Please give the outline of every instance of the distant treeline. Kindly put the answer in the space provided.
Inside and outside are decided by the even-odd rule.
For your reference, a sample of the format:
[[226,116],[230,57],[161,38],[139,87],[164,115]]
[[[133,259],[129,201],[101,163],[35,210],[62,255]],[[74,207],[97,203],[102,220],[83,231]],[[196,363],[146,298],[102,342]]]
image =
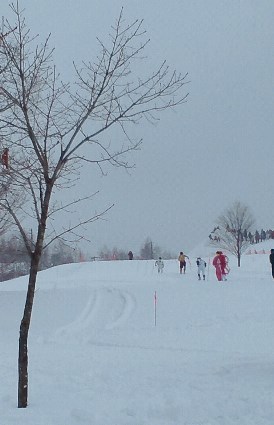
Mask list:
[[[30,266],[30,258],[27,252],[24,244],[21,238],[13,236],[9,239],[1,238],[0,241],[0,281],[4,281],[28,274]],[[58,265],[72,263],[80,261],[82,255],[80,251],[73,249],[60,241],[51,248],[46,249],[43,253],[40,266],[40,270],[46,269]]]

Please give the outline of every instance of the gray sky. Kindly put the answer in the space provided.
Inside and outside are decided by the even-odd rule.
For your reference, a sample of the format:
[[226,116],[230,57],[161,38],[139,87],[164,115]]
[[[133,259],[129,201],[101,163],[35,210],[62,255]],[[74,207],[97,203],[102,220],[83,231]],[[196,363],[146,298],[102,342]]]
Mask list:
[[[142,150],[131,157],[137,166],[129,175],[122,169],[110,169],[107,177],[101,178],[94,168],[84,175],[81,183],[83,191],[100,191],[90,208],[90,212],[115,204],[105,220],[91,225],[86,235],[93,241],[83,247],[93,255],[104,245],[137,251],[148,236],[162,248],[176,253],[181,250],[186,252],[208,236],[218,215],[237,199],[250,206],[257,221],[258,228],[274,228],[274,194],[272,177],[274,158],[273,90],[274,86],[274,2],[270,0],[175,0],[168,2],[161,0],[77,0],[24,0],[27,22],[34,33],[39,33],[44,36],[52,32],[51,43],[56,49],[55,56],[57,66],[66,79],[71,78],[72,60],[91,59],[97,53],[96,36],[105,38],[123,6],[125,19],[130,22],[136,18],[144,19],[144,26],[151,41],[146,53],[156,68],[165,58],[171,67],[183,73],[189,72],[190,83],[186,89],[190,94],[187,103],[160,116],[161,120],[156,126],[144,124],[134,128],[133,135],[144,139]],[[6,15],[8,2],[1,4],[1,14]]]

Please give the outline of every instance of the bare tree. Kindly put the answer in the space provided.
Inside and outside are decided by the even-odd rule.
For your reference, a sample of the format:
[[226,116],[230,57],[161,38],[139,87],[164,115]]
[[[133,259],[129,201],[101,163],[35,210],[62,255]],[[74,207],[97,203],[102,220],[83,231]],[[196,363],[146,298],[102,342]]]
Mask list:
[[[20,328],[18,366],[18,408],[26,407],[28,402],[28,338],[38,270],[43,250],[52,241],[60,237],[65,238],[69,231],[80,237],[78,231],[82,225],[87,224],[101,217],[101,213],[65,228],[58,234],[50,230],[54,214],[60,212],[64,214],[69,206],[73,206],[81,200],[79,199],[67,205],[56,204],[57,193],[76,185],[81,166],[85,163],[97,166],[100,172],[104,172],[104,164],[127,168],[133,166],[127,162],[127,154],[140,148],[141,140],[136,140],[130,136],[129,132],[133,125],[140,123],[144,119],[152,122],[158,118],[158,113],[186,102],[187,95],[184,91],[187,76],[171,71],[165,62],[146,76],[134,73],[134,63],[143,60],[143,52],[148,43],[142,21],[137,20],[129,24],[124,23],[122,10],[111,32],[108,45],[99,40],[99,53],[93,61],[86,60],[80,66],[74,64],[76,82],[72,84],[62,82],[53,61],[53,49],[49,48],[49,37],[42,44],[38,44],[26,24],[24,15],[17,2],[10,5],[16,20],[15,25],[5,20],[0,47],[0,61],[1,65],[0,80],[0,136],[3,146],[10,148],[10,165],[8,170],[10,187],[5,199],[1,199],[0,207],[8,213],[12,222],[16,224],[21,234],[31,261],[25,306]],[[24,227],[24,218],[27,216],[36,222],[31,240]],[[20,214],[13,208],[16,197],[19,192],[24,192],[25,203],[21,205]],[[119,130],[119,136],[115,135],[115,143],[110,143],[106,135],[114,127]]]
[[252,228],[255,222],[249,207],[238,201],[236,201],[231,207],[227,208],[224,212],[216,221],[216,226],[214,229],[214,236],[211,240],[210,244],[226,250],[237,257],[238,267],[240,267],[241,261],[241,257],[249,245],[249,241],[244,235],[248,233]]

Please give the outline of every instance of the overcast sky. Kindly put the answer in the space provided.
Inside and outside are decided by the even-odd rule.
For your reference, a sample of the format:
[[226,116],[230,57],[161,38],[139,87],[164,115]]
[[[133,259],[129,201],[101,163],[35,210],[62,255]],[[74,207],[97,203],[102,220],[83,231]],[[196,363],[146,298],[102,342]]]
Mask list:
[[[33,32],[45,36],[51,32],[51,45],[56,47],[55,56],[56,63],[66,80],[72,78],[72,61],[92,60],[97,51],[96,36],[105,38],[123,6],[125,19],[129,22],[137,18],[144,19],[144,26],[151,41],[146,53],[156,68],[165,58],[171,68],[183,73],[188,72],[190,82],[186,89],[189,93],[188,102],[172,112],[163,113],[157,126],[141,125],[134,129],[134,135],[144,139],[142,150],[130,158],[137,164],[130,174],[121,169],[110,169],[107,177],[101,178],[95,168],[82,178],[82,188],[93,192],[100,190],[89,210],[97,212],[111,204],[115,204],[104,221],[95,223],[88,229],[87,235],[92,241],[84,246],[93,256],[104,245],[137,252],[147,236],[156,244],[175,253],[181,250],[187,252],[200,241],[207,238],[217,217],[237,199],[250,206],[256,219],[258,228],[274,228],[274,189],[273,185],[274,159],[274,100],[274,4],[273,0],[161,0],[46,0],[23,0],[27,22]],[[6,15],[9,1],[1,2],[1,14]]]

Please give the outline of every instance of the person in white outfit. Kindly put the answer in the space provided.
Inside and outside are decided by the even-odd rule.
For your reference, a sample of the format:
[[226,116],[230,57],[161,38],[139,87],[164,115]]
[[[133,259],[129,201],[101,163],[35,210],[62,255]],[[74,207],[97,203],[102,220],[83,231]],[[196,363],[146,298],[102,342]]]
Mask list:
[[201,275],[203,276],[203,280],[205,280],[205,274],[206,262],[200,257],[198,257],[196,261],[196,263],[198,267],[198,279],[201,280]]
[[164,263],[161,257],[158,258],[160,259],[156,260],[155,265],[156,266],[158,267],[158,273],[163,273]]

